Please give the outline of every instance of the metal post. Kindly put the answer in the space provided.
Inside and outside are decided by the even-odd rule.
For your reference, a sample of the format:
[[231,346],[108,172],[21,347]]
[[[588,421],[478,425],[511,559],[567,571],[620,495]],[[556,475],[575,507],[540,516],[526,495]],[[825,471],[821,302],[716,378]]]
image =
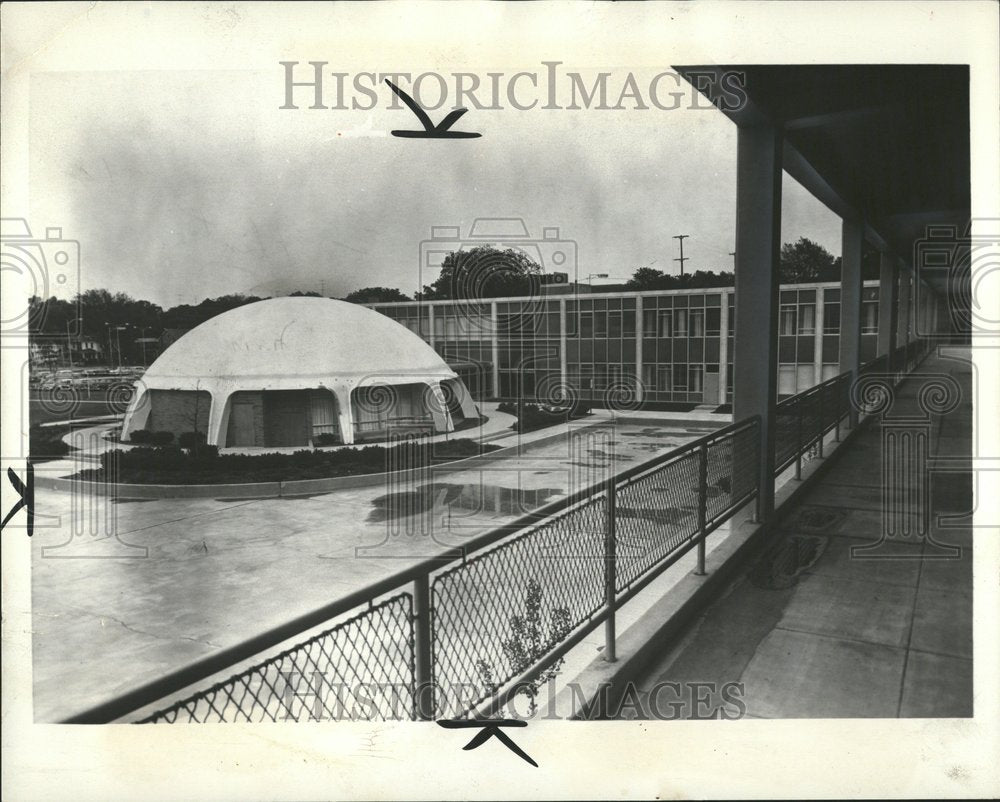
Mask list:
[[819,408],[818,413],[819,426],[818,445],[818,455],[820,459],[824,458],[824,443],[826,428],[826,424],[824,414],[824,409],[823,398],[828,388],[825,386],[820,386],[817,396]]
[[706,575],[705,564],[706,515],[707,497],[707,446],[702,445],[699,450],[698,495],[698,532],[697,555],[697,567],[694,575],[702,576]]
[[804,401],[800,398],[795,404],[796,412],[797,444],[797,453],[795,465],[795,480],[801,480],[801,471],[803,447],[802,428],[802,409],[804,405]]
[[432,650],[430,584],[428,574],[423,574],[414,580],[413,590],[414,608],[413,630],[414,634],[415,698],[415,716],[417,720],[430,721],[435,719],[435,704],[432,671]]
[[605,552],[605,599],[609,612],[605,622],[605,644],[604,657],[607,662],[616,662],[616,639],[615,616],[616,592],[616,480],[612,470],[606,482]]

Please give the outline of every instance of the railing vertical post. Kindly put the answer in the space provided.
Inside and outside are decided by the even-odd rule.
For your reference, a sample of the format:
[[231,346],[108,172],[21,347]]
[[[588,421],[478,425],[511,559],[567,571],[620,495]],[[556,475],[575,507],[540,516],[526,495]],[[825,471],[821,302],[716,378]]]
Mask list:
[[424,573],[414,580],[413,592],[414,600],[414,666],[415,716],[417,720],[429,721],[434,720],[436,714],[432,670],[432,648],[430,584],[429,574]]
[[707,507],[707,445],[702,445],[699,449],[698,492],[698,532],[697,555],[697,565],[695,575],[702,576],[706,574],[705,565],[705,550]]
[[841,384],[842,386],[842,380],[838,377],[836,385],[835,404],[835,432],[834,441],[840,443],[840,423],[842,416],[842,398],[843,394]]
[[606,482],[605,550],[605,599],[609,612],[605,622],[605,644],[604,657],[607,662],[616,662],[616,635],[615,618],[616,584],[616,480],[612,470]]
[[797,443],[795,467],[795,480],[801,480],[801,471],[803,450],[802,423],[804,403],[804,398],[800,398],[795,404],[796,414]]
[[818,455],[821,460],[824,456],[824,442],[826,430],[826,423],[824,415],[824,405],[823,400],[828,388],[825,386],[821,386],[817,394],[818,404],[818,413],[817,418],[819,423],[818,446]]

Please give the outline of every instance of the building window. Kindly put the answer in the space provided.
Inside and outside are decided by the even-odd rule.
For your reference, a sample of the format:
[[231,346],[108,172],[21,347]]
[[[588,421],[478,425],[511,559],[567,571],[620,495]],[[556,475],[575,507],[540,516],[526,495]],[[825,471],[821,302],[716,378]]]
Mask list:
[[688,373],[688,390],[691,392],[702,392],[703,388],[702,379],[703,381],[703,366],[699,365],[690,365]]
[[672,335],[672,311],[660,311],[660,327],[659,336],[663,338],[670,338]]
[[627,338],[634,338],[636,335],[636,326],[637,316],[636,312],[627,309],[623,314],[623,336]]
[[799,325],[798,333],[801,335],[810,335],[815,333],[815,305],[811,303],[806,304],[800,304],[798,321]]
[[682,364],[673,366],[673,379],[672,383],[674,391],[683,391],[687,389],[688,367],[687,365]]
[[690,336],[697,337],[704,336],[704,310],[700,309],[692,309],[690,312]]
[[593,316],[591,312],[580,312],[580,337],[587,338],[593,337]]
[[594,337],[607,337],[607,313],[602,311],[594,312]]
[[581,383],[581,389],[592,390],[593,388],[593,379],[594,369],[593,365],[580,365]]
[[706,311],[706,335],[720,335],[720,330],[721,312],[720,308],[716,307],[714,308],[708,308]]
[[661,392],[671,392],[671,369],[668,367],[658,367],[658,382],[657,389]]
[[620,338],[622,335],[622,313],[619,311],[612,311],[608,313],[608,337]]
[[657,314],[656,310],[643,310],[643,332],[644,336],[649,337],[657,336]]
[[796,335],[796,310],[795,306],[782,305],[780,309],[779,335]]
[[655,388],[656,374],[656,366],[647,364],[642,367],[642,379],[644,387],[651,390]]
[[677,309],[675,316],[675,336],[682,337],[687,335],[687,310],[683,309]]
[[878,301],[868,301],[863,304],[862,313],[862,333],[870,334],[877,333],[878,329]]
[[824,307],[824,333],[829,334],[839,334],[840,328],[840,304],[838,300],[833,302],[825,302]]

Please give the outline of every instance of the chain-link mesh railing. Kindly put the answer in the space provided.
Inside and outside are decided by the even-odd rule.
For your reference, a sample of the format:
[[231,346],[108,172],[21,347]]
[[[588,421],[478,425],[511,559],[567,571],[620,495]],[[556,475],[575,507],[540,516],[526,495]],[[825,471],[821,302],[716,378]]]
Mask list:
[[434,656],[434,684],[447,698],[438,698],[436,708],[439,715],[456,716],[490,696],[496,688],[526,669],[537,657],[590,617],[603,603],[606,499],[603,494],[582,502],[514,538],[435,577],[432,588]]
[[627,587],[668,554],[698,533],[699,475],[700,454],[696,451],[684,451],[663,465],[624,484],[618,491],[616,526],[617,590]]
[[211,687],[176,702],[142,719],[142,723],[196,723],[331,720],[394,720],[414,718],[414,665],[411,594],[401,593],[313,637]]
[[775,408],[775,474],[780,473],[794,463],[798,464],[803,455],[816,445],[821,447],[823,437],[832,429],[838,426],[841,419],[849,412],[850,396],[850,374],[843,373],[781,402]]
[[735,428],[728,435],[710,442],[705,446],[707,463],[706,480],[706,526],[711,527],[719,523],[756,493],[760,456],[760,427],[755,423]]
[[[756,494],[760,428],[755,418],[693,442],[665,456],[634,468],[614,480],[614,513],[608,516],[608,487],[508,541],[435,577],[432,585],[434,686],[446,694],[435,706],[438,715],[461,715],[494,695],[498,689],[532,669],[536,683],[546,675],[547,657],[599,611],[616,608],[624,594],[679,554],[704,541],[705,535]],[[529,687],[531,698],[538,689]]]

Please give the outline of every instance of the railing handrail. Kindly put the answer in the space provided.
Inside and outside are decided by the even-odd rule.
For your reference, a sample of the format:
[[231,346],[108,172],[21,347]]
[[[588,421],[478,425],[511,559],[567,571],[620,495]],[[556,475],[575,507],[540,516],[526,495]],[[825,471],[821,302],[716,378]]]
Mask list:
[[[181,691],[186,688],[284,643],[292,638],[401,588],[450,564],[464,559],[515,534],[523,533],[543,524],[545,520],[605,491],[607,479],[601,479],[471,539],[461,547],[430,557],[344,595],[333,601],[264,632],[213,653],[113,698],[64,719],[60,723],[103,723],[117,719]],[[650,470],[667,465],[713,442],[759,423],[759,416],[753,416],[709,433],[665,454],[658,455],[615,476],[616,487]]]

